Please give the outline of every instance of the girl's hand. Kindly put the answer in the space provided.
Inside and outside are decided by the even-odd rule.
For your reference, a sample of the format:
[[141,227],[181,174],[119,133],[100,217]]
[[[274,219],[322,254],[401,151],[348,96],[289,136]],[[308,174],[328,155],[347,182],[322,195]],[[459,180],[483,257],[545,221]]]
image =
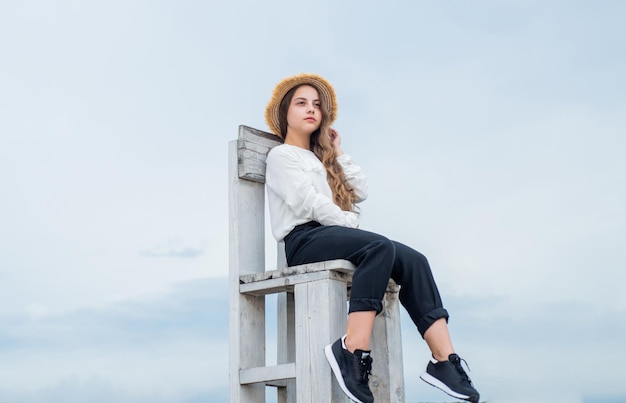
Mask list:
[[343,152],[340,146],[341,144],[341,136],[335,129],[331,128],[329,130],[329,139],[331,143],[331,145],[335,150],[336,156],[339,156],[343,154]]

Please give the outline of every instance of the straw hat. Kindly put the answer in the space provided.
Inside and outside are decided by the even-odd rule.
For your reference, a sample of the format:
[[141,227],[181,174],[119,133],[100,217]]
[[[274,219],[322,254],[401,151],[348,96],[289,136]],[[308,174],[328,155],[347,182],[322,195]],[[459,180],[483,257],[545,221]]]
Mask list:
[[316,88],[319,94],[322,105],[327,111],[329,118],[329,124],[332,124],[336,118],[337,112],[337,106],[335,93],[331,84],[321,76],[313,74],[302,73],[298,75],[292,76],[284,79],[277,84],[273,92],[272,97],[268,103],[266,108],[265,115],[266,122],[272,132],[282,138],[280,130],[279,115],[279,106],[284,97],[289,90],[301,84],[308,84]]

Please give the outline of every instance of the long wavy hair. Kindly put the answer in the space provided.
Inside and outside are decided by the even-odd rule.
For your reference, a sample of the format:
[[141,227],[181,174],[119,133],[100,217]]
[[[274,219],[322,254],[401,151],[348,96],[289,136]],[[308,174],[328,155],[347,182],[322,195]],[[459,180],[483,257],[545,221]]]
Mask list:
[[[310,149],[322,163],[327,173],[327,179],[333,195],[333,202],[345,211],[355,211],[356,196],[354,190],[346,181],[344,172],[342,167],[337,160],[337,156],[329,138],[330,128],[327,109],[325,105],[320,105],[322,116],[320,127],[312,133],[310,140]],[[279,124],[282,138],[285,139],[287,135],[287,113],[295,92],[300,87],[306,85],[313,87],[319,94],[319,90],[313,85],[308,83],[296,86],[288,91],[282,100],[279,107]]]

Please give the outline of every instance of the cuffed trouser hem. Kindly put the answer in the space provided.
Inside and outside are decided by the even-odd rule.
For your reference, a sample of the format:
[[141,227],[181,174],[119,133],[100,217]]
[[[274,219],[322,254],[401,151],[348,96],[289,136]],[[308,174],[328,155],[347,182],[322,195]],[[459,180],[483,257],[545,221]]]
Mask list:
[[419,320],[417,324],[417,328],[423,338],[425,333],[432,324],[439,319],[444,318],[448,321],[449,315],[446,309],[442,308],[436,308],[428,313]]
[[355,312],[368,311],[376,311],[376,315],[382,312],[383,306],[382,301],[374,299],[356,299],[354,300],[350,300],[349,307],[349,313]]

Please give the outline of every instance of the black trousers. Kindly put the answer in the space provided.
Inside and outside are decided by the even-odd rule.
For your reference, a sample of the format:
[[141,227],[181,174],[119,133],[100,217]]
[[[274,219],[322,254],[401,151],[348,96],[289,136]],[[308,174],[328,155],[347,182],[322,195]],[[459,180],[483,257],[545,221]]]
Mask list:
[[298,226],[284,238],[287,262],[290,266],[336,259],[346,259],[356,266],[353,278],[350,296],[349,312],[364,311],[375,311],[378,315],[382,310],[382,302],[390,277],[400,286],[399,299],[411,317],[422,337],[426,331],[437,319],[450,317],[443,307],[439,293],[426,257],[418,251],[380,235],[363,230],[337,226],[323,226],[315,221]]

